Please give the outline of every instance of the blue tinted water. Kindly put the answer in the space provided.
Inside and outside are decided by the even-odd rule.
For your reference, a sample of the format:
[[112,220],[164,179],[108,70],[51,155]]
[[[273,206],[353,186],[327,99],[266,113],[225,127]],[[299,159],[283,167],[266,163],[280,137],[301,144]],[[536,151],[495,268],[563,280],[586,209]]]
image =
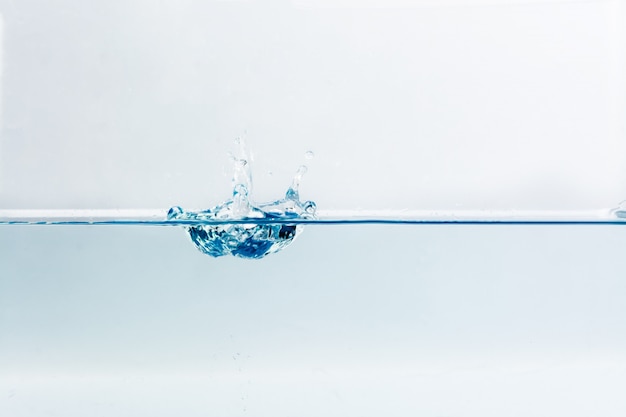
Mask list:
[[626,257],[621,256],[626,245],[626,229],[618,227],[430,226],[353,225],[308,226],[291,247],[255,263],[228,256],[215,259],[197,252],[179,227],[0,226],[0,416],[174,416],[339,416],[544,416],[547,410],[575,417],[625,415],[626,357]]

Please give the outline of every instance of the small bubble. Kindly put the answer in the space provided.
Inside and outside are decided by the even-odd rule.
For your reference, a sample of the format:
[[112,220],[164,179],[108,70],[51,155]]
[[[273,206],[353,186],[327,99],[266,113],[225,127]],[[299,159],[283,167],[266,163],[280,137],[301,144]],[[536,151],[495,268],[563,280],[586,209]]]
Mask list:
[[273,176],[273,172],[272,171],[268,171],[268,175],[271,176]]
[[305,157],[308,161],[309,160],[313,159],[315,155],[314,152],[309,150],[310,151],[305,152]]

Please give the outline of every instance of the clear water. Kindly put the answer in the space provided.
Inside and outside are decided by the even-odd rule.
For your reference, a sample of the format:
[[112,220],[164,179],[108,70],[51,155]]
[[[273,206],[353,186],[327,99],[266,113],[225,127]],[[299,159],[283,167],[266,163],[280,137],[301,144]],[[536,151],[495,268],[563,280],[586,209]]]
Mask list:
[[550,415],[622,417],[626,411],[626,256],[626,228],[599,226],[357,225],[307,226],[304,236],[287,249],[254,263],[228,256],[215,259],[197,253],[180,227],[110,226],[0,226],[0,416],[187,416],[409,416],[541,416]]

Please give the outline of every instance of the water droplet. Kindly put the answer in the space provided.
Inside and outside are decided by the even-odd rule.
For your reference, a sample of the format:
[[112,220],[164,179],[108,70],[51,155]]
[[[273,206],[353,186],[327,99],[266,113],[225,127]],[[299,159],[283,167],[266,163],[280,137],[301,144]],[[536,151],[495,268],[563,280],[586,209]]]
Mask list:
[[308,201],[304,203],[304,210],[307,214],[314,215],[316,211],[316,204],[312,201]]
[[180,217],[183,213],[184,212],[182,208],[178,206],[175,206],[170,208],[167,214],[167,218],[168,220],[172,220]]
[[306,165],[301,165],[298,169],[292,181],[292,183],[288,190],[287,189],[286,198],[288,200],[292,200],[299,201],[299,186],[302,178],[308,169]]
[[309,160],[313,159],[315,155],[314,156],[314,152],[309,150],[310,151],[305,152],[305,157],[308,161]]
[[617,208],[615,208],[612,212],[616,217],[626,219],[626,200],[625,200],[621,202],[620,203]]

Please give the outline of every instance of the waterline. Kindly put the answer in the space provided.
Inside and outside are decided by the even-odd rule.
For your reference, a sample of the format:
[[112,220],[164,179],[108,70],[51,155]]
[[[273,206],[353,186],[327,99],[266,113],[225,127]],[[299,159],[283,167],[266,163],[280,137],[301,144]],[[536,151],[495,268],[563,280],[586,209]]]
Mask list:
[[295,224],[318,225],[384,224],[433,225],[554,225],[626,225],[626,217],[618,217],[623,214],[609,209],[577,211],[556,211],[504,210],[500,211],[486,210],[462,210],[444,211],[412,210],[382,210],[378,211],[348,210],[318,210],[316,219],[292,218],[263,218],[195,219],[175,219],[167,220],[167,209],[150,209],[114,210],[99,209],[95,210],[0,210],[0,225],[126,225],[149,226],[181,226],[243,224]]

